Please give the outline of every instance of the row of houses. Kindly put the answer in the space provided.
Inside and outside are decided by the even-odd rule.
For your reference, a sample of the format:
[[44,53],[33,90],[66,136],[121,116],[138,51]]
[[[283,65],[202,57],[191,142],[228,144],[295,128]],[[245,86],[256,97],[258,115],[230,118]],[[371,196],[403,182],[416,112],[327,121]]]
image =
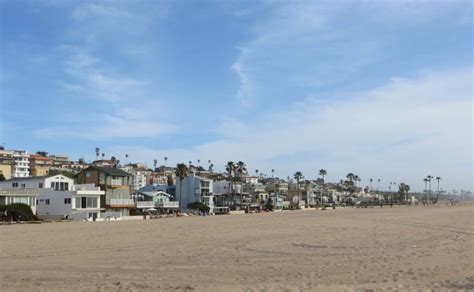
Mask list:
[[[286,209],[302,209],[330,202],[346,202],[354,196],[359,196],[364,193],[360,187],[350,194],[342,190],[338,184],[325,184],[323,193],[321,182],[308,180],[301,182],[256,176],[245,175],[237,180],[233,179],[225,173],[217,174],[199,167],[190,166],[188,175],[181,180],[175,178],[175,168],[162,166],[154,171],[146,168],[143,164],[128,164],[122,167],[112,160],[102,159],[88,165],[83,163],[84,168],[78,168],[72,178],[61,174],[46,174],[38,176],[14,176],[0,183],[0,204],[26,203],[42,218],[63,218],[96,220],[106,218],[119,218],[148,211],[167,212],[186,211],[189,203],[200,202],[208,206],[211,213],[225,213],[232,210],[249,212],[270,207],[277,210]],[[66,165],[70,167],[71,163],[66,156],[58,156],[55,168]],[[30,162],[35,159],[35,165],[50,158],[40,154],[29,155]],[[45,163],[51,167],[50,162]]]

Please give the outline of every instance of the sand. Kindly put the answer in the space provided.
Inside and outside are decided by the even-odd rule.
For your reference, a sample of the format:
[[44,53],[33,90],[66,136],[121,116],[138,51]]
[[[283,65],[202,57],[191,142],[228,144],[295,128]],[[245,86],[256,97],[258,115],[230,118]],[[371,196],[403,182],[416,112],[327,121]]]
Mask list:
[[421,291],[474,290],[474,231],[472,206],[443,206],[430,207],[390,207],[364,209],[344,208],[333,210],[317,210],[225,216],[168,218],[142,221],[53,223],[0,226],[0,290],[5,291],[182,291],[187,290],[206,291],[328,291],[417,290]]

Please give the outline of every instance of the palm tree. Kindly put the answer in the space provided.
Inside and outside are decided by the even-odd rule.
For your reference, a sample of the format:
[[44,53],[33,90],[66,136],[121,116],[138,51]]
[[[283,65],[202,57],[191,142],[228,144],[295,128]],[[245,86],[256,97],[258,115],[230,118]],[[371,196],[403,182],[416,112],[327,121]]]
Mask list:
[[177,164],[176,173],[175,173],[177,178],[178,176],[180,183],[179,204],[178,213],[180,213],[181,209],[181,204],[182,190],[183,182],[184,178],[188,175],[188,167],[183,163],[179,163],[181,164]]
[[232,194],[233,192],[234,191],[232,187],[232,183],[234,179],[236,172],[237,165],[232,161],[228,161],[226,165],[226,171],[228,172],[229,186],[229,195],[232,190]]
[[380,190],[380,183],[381,179],[379,177],[378,181],[378,185],[377,192],[381,191]]
[[128,159],[129,155],[127,154],[125,154],[126,161],[124,162],[127,163],[128,163]]
[[400,198],[398,199],[402,200],[406,200],[407,199],[407,195],[410,189],[409,185],[405,184],[406,183],[401,183],[399,186],[399,190]]
[[154,169],[156,172],[156,169],[158,161],[159,160],[155,159],[153,161],[154,165]]
[[105,157],[105,153],[102,153],[101,157],[102,156],[103,159]]
[[302,179],[303,177],[303,175],[301,171],[298,171],[294,173],[293,177],[296,179],[297,183],[297,209],[299,209],[299,205],[300,197],[299,199],[300,195],[299,197],[300,190],[299,185],[300,179]]
[[324,176],[327,175],[327,170],[323,169],[320,169],[319,172],[319,174],[322,178],[322,187],[321,196],[320,200],[322,204],[322,200],[324,195]]
[[[247,173],[247,171],[245,163],[241,161],[239,161],[236,165],[236,172],[238,175],[240,181],[242,181],[242,179],[243,175]],[[242,189],[241,187],[240,196],[240,202],[242,206],[242,199],[243,201],[242,193]]]
[[272,175],[272,179],[274,176],[274,174],[275,170],[273,169],[271,169]]
[[165,156],[164,159],[165,163],[165,167],[166,165],[168,159],[169,158]]
[[437,191],[439,195],[440,190],[439,185],[439,181],[443,179],[442,178],[438,176],[435,178],[437,181]]
[[257,177],[258,175],[259,170],[257,169],[255,171]]
[[371,178],[369,179],[370,183],[370,191],[372,191],[373,187],[372,186],[373,178]]
[[197,165],[199,168],[200,164],[200,159],[198,159],[197,161]]
[[96,160],[98,160],[100,155],[100,148],[96,147],[95,149],[96,155]]
[[429,189],[429,193],[428,197],[429,195],[429,199],[431,202],[431,191],[432,193],[431,188],[431,181],[434,177],[432,175],[428,175],[426,178],[428,182]]

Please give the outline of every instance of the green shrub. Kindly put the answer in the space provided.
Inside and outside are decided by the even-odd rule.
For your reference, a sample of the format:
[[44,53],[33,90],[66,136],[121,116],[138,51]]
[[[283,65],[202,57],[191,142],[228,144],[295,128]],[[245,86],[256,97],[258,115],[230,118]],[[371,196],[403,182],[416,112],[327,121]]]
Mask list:
[[198,211],[205,213],[209,212],[210,208],[206,205],[200,202],[192,202],[194,203],[189,203],[187,206],[188,209],[196,210],[200,210]]
[[13,220],[14,221],[38,221],[42,220],[40,219],[34,214],[33,213],[31,209],[28,205],[20,203],[16,203],[8,205],[0,206],[0,215],[2,219],[2,220],[7,221]]

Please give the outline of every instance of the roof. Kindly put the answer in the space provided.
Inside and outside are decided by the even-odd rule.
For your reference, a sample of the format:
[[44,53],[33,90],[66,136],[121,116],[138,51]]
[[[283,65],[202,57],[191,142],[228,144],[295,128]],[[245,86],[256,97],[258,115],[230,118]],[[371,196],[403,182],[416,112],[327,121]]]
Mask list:
[[4,181],[10,181],[25,180],[40,179],[44,179],[55,176],[60,175],[61,175],[68,178],[68,179],[72,179],[59,173],[57,174],[51,174],[42,176],[38,176],[20,177],[13,177],[10,179]]
[[117,168],[106,167],[94,166],[90,166],[90,167],[86,169],[95,169],[101,172],[103,172],[109,175],[114,176],[130,176],[132,175],[128,173]]

